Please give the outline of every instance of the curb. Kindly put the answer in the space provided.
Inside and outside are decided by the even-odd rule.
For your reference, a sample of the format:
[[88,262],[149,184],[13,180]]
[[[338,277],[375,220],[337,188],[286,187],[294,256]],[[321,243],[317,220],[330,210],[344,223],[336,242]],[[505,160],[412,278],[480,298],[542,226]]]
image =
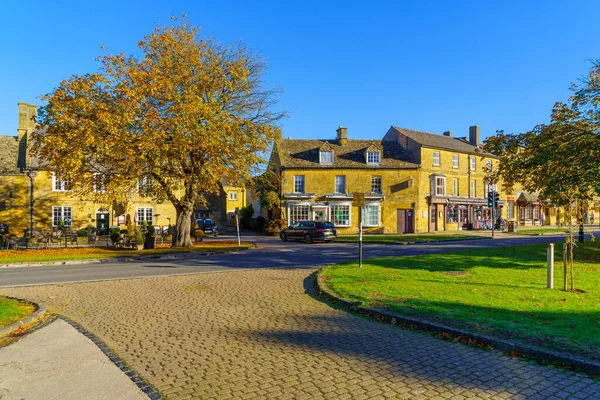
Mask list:
[[140,390],[153,400],[161,400],[166,399],[158,391],[136,372],[132,369],[118,356],[100,339],[95,335],[84,328],[76,322],[61,314],[57,314],[57,317],[63,320],[69,324],[82,334],[92,341],[109,359],[112,362],[133,382],[137,385]]
[[427,321],[402,316],[384,311],[363,307],[361,302],[352,302],[342,298],[328,289],[321,274],[322,268],[316,272],[315,284],[318,296],[348,311],[368,317],[377,321],[400,326],[404,328],[418,329],[424,331],[434,333],[440,333],[456,339],[465,339],[489,346],[509,354],[515,354],[532,359],[543,365],[548,364],[555,364],[596,376],[600,375],[600,363],[585,359],[566,355],[525,345],[509,342],[488,336],[475,334],[470,332]]
[[0,329],[0,337],[7,335],[22,325],[27,324],[36,319],[42,316],[46,313],[47,309],[45,305],[41,303],[35,303],[28,300],[11,297],[4,296],[8,298],[27,302],[34,305],[35,309],[33,313],[28,316],[21,319],[7,326]]
[[109,258],[89,259],[73,260],[24,263],[0,264],[0,268],[11,268],[34,267],[59,266],[68,265],[85,265],[90,264],[113,263],[134,262],[150,260],[180,259],[199,258],[209,255],[230,253],[253,249],[249,248],[247,249],[237,249],[226,252],[215,252],[193,253],[175,253],[163,255],[154,255],[135,257],[117,257]]

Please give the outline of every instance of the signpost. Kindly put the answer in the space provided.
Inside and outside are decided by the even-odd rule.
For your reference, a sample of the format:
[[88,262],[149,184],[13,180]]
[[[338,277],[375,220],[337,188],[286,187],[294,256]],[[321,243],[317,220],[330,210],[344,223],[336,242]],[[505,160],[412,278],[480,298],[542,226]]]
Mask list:
[[363,246],[362,229],[363,225],[362,220],[363,207],[365,206],[365,193],[353,193],[353,205],[359,208],[359,268],[362,268],[363,254]]
[[236,207],[235,209],[235,213],[236,223],[237,233],[238,247],[241,247],[240,233],[239,226],[239,216],[240,212],[239,207]]

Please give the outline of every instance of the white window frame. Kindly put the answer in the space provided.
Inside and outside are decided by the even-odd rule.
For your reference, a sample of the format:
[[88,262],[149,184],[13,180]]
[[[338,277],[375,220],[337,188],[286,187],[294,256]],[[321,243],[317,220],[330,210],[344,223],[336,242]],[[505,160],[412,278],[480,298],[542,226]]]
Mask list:
[[476,169],[476,161],[475,157],[471,157],[469,158],[470,166],[470,170],[475,171]]
[[371,179],[371,193],[376,194],[381,194],[382,192],[382,177],[380,176],[372,176]]
[[452,178],[453,187],[452,190],[452,195],[455,196],[459,196],[459,178]]
[[236,191],[231,191],[228,193],[228,197],[230,201],[237,201],[238,199],[238,192]]
[[453,154],[453,168],[457,169],[458,167],[459,169],[459,155],[457,154]]
[[64,227],[68,227],[72,226],[72,206],[52,206],[52,227],[60,227],[60,220],[64,220]]
[[334,155],[333,151],[331,150],[321,150],[319,153],[319,160],[321,165],[333,165]]
[[434,151],[433,156],[433,166],[440,166],[441,158],[440,152],[438,151]]
[[436,176],[435,179],[435,195],[438,196],[445,196],[446,194],[446,177],[440,176]]
[[72,190],[72,180],[70,179],[63,179],[59,177],[57,177],[56,173],[53,172],[52,177],[52,190],[56,192],[71,192]]
[[472,179],[471,178],[469,185],[469,197],[476,197],[476,180]]
[[136,225],[139,226],[143,226],[143,221],[146,221],[148,226],[153,225],[154,212],[153,207],[136,207]]
[[[381,203],[377,202],[367,202],[366,204],[365,202],[365,207],[363,209],[363,226],[368,227],[379,227],[381,224]],[[374,207],[378,210],[376,212],[377,214],[376,223],[373,223],[373,221],[369,219],[372,216],[368,215],[368,209]]]
[[[347,227],[351,226],[352,216],[352,206],[350,202],[330,202],[329,213],[330,219],[334,224],[334,226],[339,227]],[[335,213],[334,209],[337,207],[347,207],[348,211],[348,215],[347,224],[336,224]]]
[[486,170],[487,172],[491,172],[493,167],[492,160],[487,160],[486,163]]
[[310,208],[311,208],[309,203],[293,203],[288,205],[288,226],[296,222],[310,220]]
[[514,211],[515,207],[515,203],[514,200],[508,200],[507,203],[507,218],[513,219],[515,216]]
[[367,165],[380,165],[381,160],[381,156],[379,151],[367,151]]
[[148,190],[150,188],[153,186],[154,182],[152,178],[147,176],[144,176],[137,180],[137,189],[139,194],[141,195],[145,195],[145,194]]
[[93,176],[93,192],[98,193],[105,193],[106,191],[106,177],[104,174],[98,173],[94,173]]
[[[334,193],[341,194],[345,194],[347,189],[346,184],[346,176],[344,175],[336,175],[334,179]],[[344,190],[338,190],[339,188],[343,189]],[[343,184],[343,188],[341,186],[342,182]]]
[[294,178],[294,193],[304,193],[305,191],[305,176],[303,175],[295,175]]

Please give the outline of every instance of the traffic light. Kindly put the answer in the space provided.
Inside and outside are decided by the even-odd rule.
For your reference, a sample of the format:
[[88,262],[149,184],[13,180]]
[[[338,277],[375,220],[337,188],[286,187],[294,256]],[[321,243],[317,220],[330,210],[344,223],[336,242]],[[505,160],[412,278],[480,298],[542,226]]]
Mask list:
[[488,194],[488,207],[493,207],[494,205],[494,191],[489,191]]
[[498,208],[499,202],[500,198],[499,200],[499,193],[497,192],[493,192],[494,194],[494,207],[497,208]]

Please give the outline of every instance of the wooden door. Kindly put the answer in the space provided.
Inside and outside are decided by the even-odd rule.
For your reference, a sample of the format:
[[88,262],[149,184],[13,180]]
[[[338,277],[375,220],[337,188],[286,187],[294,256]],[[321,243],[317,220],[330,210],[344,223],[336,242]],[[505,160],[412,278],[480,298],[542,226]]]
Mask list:
[[410,233],[414,233],[414,211],[411,209],[397,209],[397,234]]
[[429,226],[429,232],[433,232],[437,230],[437,206],[435,205],[431,205],[430,207]]

